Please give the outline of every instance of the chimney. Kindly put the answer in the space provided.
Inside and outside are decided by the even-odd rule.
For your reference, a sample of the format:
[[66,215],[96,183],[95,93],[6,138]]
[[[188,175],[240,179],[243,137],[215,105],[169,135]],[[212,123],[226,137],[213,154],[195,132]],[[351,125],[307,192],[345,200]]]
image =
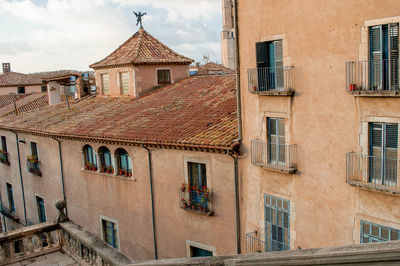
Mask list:
[[49,105],[51,106],[55,104],[57,104],[61,102],[60,86],[61,85],[55,82],[49,82],[47,85],[47,89]]
[[3,73],[7,73],[12,71],[11,70],[10,63],[2,63],[2,67]]

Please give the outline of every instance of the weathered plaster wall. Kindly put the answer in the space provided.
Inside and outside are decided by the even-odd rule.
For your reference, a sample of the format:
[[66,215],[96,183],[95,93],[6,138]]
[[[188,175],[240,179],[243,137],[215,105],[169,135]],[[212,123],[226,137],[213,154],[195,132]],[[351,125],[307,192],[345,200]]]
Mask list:
[[[242,191],[242,223],[244,234],[258,229],[264,239],[264,218],[263,195],[265,193],[290,200],[290,248],[295,249],[299,246],[307,248],[342,245],[359,243],[360,237],[359,223],[361,218],[370,221],[400,229],[400,215],[394,208],[400,204],[399,196],[352,187],[346,183],[346,153],[352,151],[361,152],[360,142],[362,123],[372,116],[383,122],[385,117],[399,121],[400,104],[398,98],[357,98],[346,92],[345,83],[346,75],[344,62],[359,60],[366,51],[361,38],[367,20],[398,16],[400,8],[396,1],[331,1],[308,0],[304,1],[283,1],[239,0],[239,30],[244,139],[244,157],[240,163]],[[295,67],[298,78],[295,89],[296,93],[293,98],[285,97],[258,96],[248,92],[247,83],[247,69],[256,67],[255,42],[275,39],[283,39],[284,63]],[[265,139],[265,117],[284,117],[286,122],[286,143],[298,144],[298,173],[291,175],[271,172],[251,164],[250,139]]]
[[[18,94],[18,87],[20,86],[11,86],[9,87],[0,87],[0,95],[5,95],[13,93],[14,94]],[[29,86],[24,86],[25,88],[25,94],[37,92],[41,92],[41,85],[31,85]]]

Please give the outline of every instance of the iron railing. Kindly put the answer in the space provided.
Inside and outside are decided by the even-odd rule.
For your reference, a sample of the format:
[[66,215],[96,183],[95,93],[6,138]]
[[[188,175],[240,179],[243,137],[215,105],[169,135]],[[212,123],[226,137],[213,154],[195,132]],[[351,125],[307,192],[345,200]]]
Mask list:
[[210,215],[213,213],[213,193],[206,188],[201,189],[191,188],[185,185],[179,189],[180,201],[180,208],[193,211],[198,213]]
[[263,167],[277,170],[285,172],[292,173],[296,171],[296,157],[297,149],[295,144],[283,144],[275,143],[259,140],[251,140],[251,156],[252,164]]
[[35,160],[27,159],[27,168],[28,172],[30,172],[32,174],[39,176],[41,176],[41,173],[39,165],[39,161]]
[[390,159],[379,157],[359,154],[352,152],[346,154],[346,182],[350,184],[374,189],[394,193],[400,193],[399,183],[397,180],[399,168],[399,159]]
[[10,165],[8,158],[8,153],[4,151],[0,151],[0,162],[4,164]]
[[266,252],[266,242],[258,238],[257,233],[257,231],[256,231],[249,233],[245,234],[245,238],[246,242],[245,241],[246,253],[248,254],[257,253]]
[[294,66],[287,66],[285,67],[272,67],[262,68],[248,69],[248,89],[252,92],[259,93],[273,91],[294,91],[295,80],[294,73]]
[[369,61],[364,61],[346,62],[346,90],[350,92],[367,92],[382,91],[380,92],[389,91],[395,91],[399,90],[399,64],[398,60],[367,60]]

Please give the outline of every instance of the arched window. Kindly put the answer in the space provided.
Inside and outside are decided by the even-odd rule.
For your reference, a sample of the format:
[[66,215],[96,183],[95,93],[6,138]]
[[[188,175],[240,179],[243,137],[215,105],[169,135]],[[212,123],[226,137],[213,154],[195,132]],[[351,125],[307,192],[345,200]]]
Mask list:
[[119,175],[128,177],[132,176],[132,167],[131,160],[126,150],[120,148],[116,150],[116,156],[118,168],[118,173]]
[[97,171],[97,166],[96,159],[93,152],[93,148],[89,145],[85,145],[83,148],[83,153],[85,165],[85,169],[88,170],[93,171]]
[[111,175],[114,171],[111,160],[111,154],[108,148],[107,148],[103,146],[99,148],[99,152],[101,167],[101,172],[111,173]]

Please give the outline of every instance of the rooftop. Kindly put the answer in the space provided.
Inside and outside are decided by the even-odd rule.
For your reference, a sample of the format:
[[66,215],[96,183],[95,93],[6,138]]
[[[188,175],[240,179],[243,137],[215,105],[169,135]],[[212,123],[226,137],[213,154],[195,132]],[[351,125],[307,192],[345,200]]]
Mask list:
[[30,85],[41,85],[42,83],[42,79],[38,77],[33,75],[20,73],[16,72],[6,72],[8,73],[0,74],[0,87],[15,86],[19,85],[23,86]]
[[224,76],[205,76],[188,78],[174,84],[163,87],[137,99],[127,98],[91,97],[72,103],[70,111],[63,103],[41,109],[37,111],[0,119],[0,128],[16,130],[44,135],[70,138],[97,139],[105,139],[135,144],[164,145],[178,147],[188,147],[223,150],[232,150],[237,143],[238,134],[237,129],[235,79],[235,75],[226,75]]
[[[0,117],[4,116],[15,115],[15,111],[19,114],[36,110],[48,106],[48,102],[47,93],[31,93],[33,94],[17,95],[0,95]],[[13,104],[15,99],[15,105]]]
[[158,64],[185,64],[189,65],[193,60],[178,54],[155,38],[142,28],[140,28],[135,34],[121,45],[118,48],[105,58],[89,66],[95,69],[115,66],[126,65]]

